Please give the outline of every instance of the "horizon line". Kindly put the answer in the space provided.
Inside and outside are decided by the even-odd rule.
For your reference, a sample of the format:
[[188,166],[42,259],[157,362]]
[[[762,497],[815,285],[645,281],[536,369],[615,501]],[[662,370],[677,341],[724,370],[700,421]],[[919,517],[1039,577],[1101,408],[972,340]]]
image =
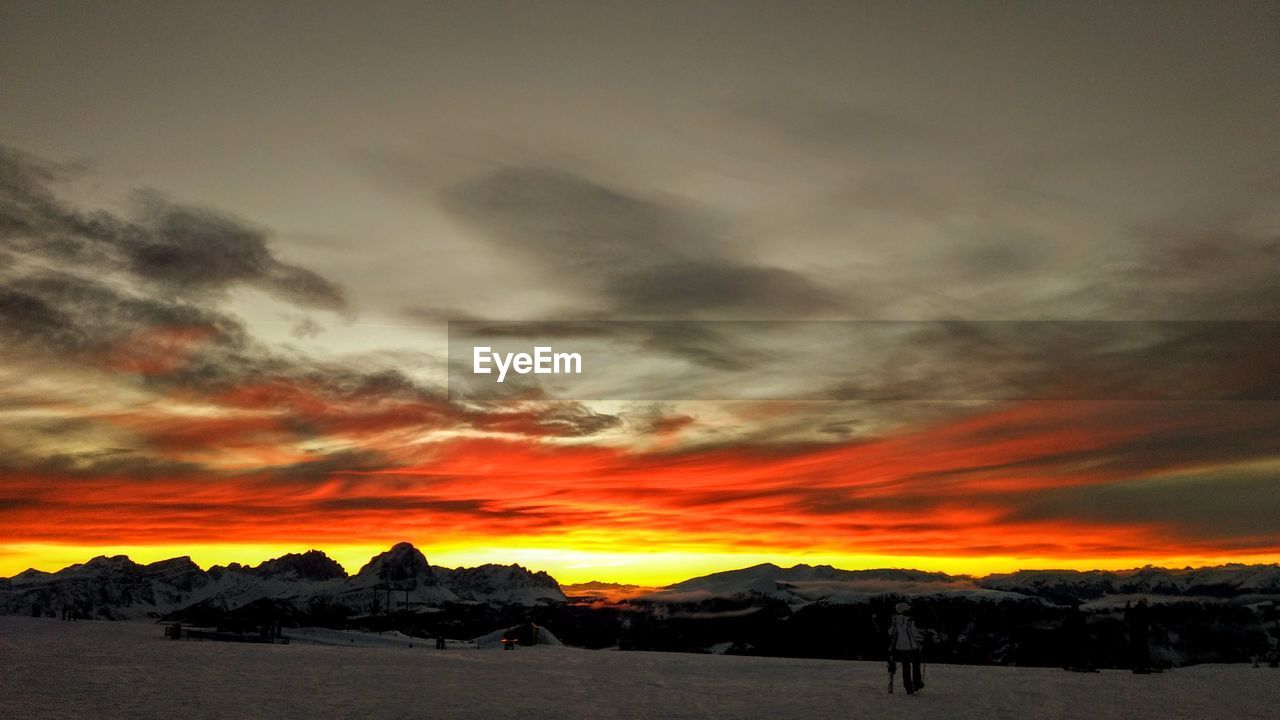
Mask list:
[[[933,568],[909,564],[877,564],[853,563],[852,567],[814,557],[791,562],[770,560],[787,554],[757,554],[758,561],[751,562],[746,554],[733,554],[743,563],[720,567],[707,567],[665,582],[600,574],[587,576],[577,573],[567,573],[575,579],[565,579],[552,568],[536,566],[518,558],[504,562],[489,558],[483,562],[457,563],[433,561],[424,548],[408,539],[385,545],[346,546],[345,561],[330,551],[314,546],[299,550],[282,548],[271,551],[270,557],[254,552],[255,560],[197,560],[198,550],[214,546],[193,546],[193,551],[177,554],[137,552],[150,547],[166,547],[170,553],[174,546],[131,546],[127,552],[111,552],[119,546],[108,546],[85,559],[65,563],[53,570],[43,570],[35,564],[0,577],[9,581],[31,571],[52,575],[95,560],[123,557],[139,565],[146,566],[171,560],[188,559],[203,572],[233,565],[249,568],[286,556],[318,552],[339,565],[347,577],[355,577],[368,562],[399,545],[408,544],[422,554],[429,566],[450,569],[479,567],[485,565],[519,566],[534,573],[544,572],[562,586],[574,586],[592,583],[656,587],[666,587],[697,578],[769,565],[784,569],[800,567],[827,567],[846,572],[862,572],[886,570],[923,572],[961,579],[976,579],[1026,572],[1102,572],[1122,574],[1148,569],[1175,571],[1201,570],[1233,566],[1252,567],[1280,567],[1280,559],[1273,555],[1263,555],[1229,558],[1188,558],[1183,563],[1167,557],[1144,561],[1133,558],[1120,558],[1109,564],[1100,558],[1091,559],[1094,563],[1041,564],[1033,562],[1013,569],[997,568],[984,572],[936,570],[938,561],[959,560],[945,557],[928,558]],[[381,547],[357,564],[351,562],[350,550],[357,548]],[[0,550],[0,557],[21,555]],[[619,567],[620,563],[602,563],[598,565]],[[699,553],[675,553],[693,558]],[[962,558],[967,562],[979,561],[983,558]],[[444,552],[436,557],[453,557],[450,553]],[[76,550],[86,550],[87,546],[74,546]],[[672,553],[654,553],[651,555],[668,555]],[[237,545],[221,545],[229,549]],[[636,553],[642,557],[650,554]],[[886,559],[893,556],[877,556]]]

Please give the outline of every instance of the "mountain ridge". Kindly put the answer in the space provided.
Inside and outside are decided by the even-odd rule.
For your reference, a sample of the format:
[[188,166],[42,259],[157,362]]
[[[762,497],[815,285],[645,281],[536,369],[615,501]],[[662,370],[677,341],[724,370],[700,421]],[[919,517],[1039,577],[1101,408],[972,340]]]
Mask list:
[[424,555],[410,543],[399,543],[374,557],[353,575],[320,550],[286,554],[251,567],[235,562],[203,570],[185,555],[142,565],[123,555],[101,556],[51,572],[30,569],[0,581],[0,614],[64,615],[103,619],[126,619],[169,614],[191,608],[227,612],[265,600],[301,608],[324,607],[352,616],[402,609],[424,610],[452,604],[533,605],[566,601],[556,581],[544,572],[534,573],[518,565],[455,569],[431,566]]
[[545,571],[532,571],[520,565],[487,564],[472,568],[433,567],[421,551],[406,541],[374,556],[352,575],[320,549],[288,554],[250,566],[234,562],[202,570],[188,555],[141,564],[124,555],[98,556],[51,573],[30,568],[10,578],[0,578],[0,614],[61,614],[110,619],[166,615],[192,606],[227,611],[264,599],[304,608],[321,606],[356,616],[399,609],[426,610],[452,605],[533,606],[588,599],[635,603],[686,604],[724,598],[753,602],[780,602],[796,607],[814,603],[855,603],[886,595],[955,597],[979,600],[1030,600],[1054,604],[1123,602],[1143,596],[1178,599],[1210,599],[1239,601],[1280,596],[1280,564],[1243,564],[1174,568],[1148,566],[1124,570],[1023,570],[977,577],[901,568],[846,570],[827,565],[796,564],[788,568],[769,563],[703,575],[658,588],[595,581],[564,586]]

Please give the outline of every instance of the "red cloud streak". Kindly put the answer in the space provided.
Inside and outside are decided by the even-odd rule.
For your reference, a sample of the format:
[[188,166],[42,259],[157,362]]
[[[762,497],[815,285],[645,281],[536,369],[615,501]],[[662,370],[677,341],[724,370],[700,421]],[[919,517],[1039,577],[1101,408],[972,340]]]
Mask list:
[[[290,470],[199,466],[147,473],[10,472],[0,488],[0,542],[91,544],[276,543],[371,543],[426,536],[451,542],[494,545],[514,536],[559,537],[579,550],[624,551],[669,550],[866,553],[921,556],[1135,557],[1230,556],[1235,552],[1270,553],[1280,548],[1276,538],[1137,514],[1130,522],[1111,508],[1092,517],[1087,501],[1060,513],[1038,506],[1044,493],[1103,488],[1254,461],[1277,448],[1248,443],[1208,453],[1181,439],[1216,433],[1246,438],[1276,426],[1277,409],[1268,404],[1181,406],[1177,413],[1162,405],[1138,403],[1038,403],[1000,409],[924,429],[854,444],[728,447],[677,452],[641,452],[615,447],[558,444],[537,438],[461,439],[407,446],[397,444],[402,438],[404,417],[435,424],[444,409],[399,402],[371,410],[344,424],[328,408],[310,407],[310,415],[384,460],[379,462],[295,464]],[[297,462],[301,456],[271,447],[270,441],[284,431],[279,416],[252,414],[149,426],[142,418],[118,418],[114,421],[148,431],[154,448],[179,461],[236,447],[255,457]],[[230,407],[259,408],[266,399],[246,390],[227,400]]]

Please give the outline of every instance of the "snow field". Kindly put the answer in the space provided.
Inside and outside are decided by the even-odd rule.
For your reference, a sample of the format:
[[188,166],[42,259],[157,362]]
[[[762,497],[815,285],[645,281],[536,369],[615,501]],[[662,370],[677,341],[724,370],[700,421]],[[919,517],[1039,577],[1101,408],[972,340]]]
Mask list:
[[0,715],[18,720],[53,718],[426,718],[463,719],[660,718],[664,720],[715,718],[947,718],[957,720],[1003,718],[1228,718],[1235,720],[1274,718],[1280,703],[1280,671],[1239,665],[1190,667],[1148,677],[1117,671],[1085,675],[1052,669],[929,665],[923,694],[886,693],[887,674],[882,663],[599,651],[549,647],[520,648],[512,652],[436,651],[425,643],[397,648],[392,642],[269,645],[165,640],[159,624],[0,617]]

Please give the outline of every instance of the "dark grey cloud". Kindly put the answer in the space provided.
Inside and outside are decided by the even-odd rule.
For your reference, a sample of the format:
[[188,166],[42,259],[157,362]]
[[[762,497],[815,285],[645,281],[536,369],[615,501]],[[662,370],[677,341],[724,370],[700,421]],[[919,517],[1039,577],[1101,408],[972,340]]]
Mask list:
[[72,166],[57,164],[7,146],[0,146],[0,236],[8,239],[28,235],[26,242],[30,244],[43,243],[56,244],[60,238],[45,236],[51,225],[57,225],[56,220],[64,214],[65,210],[50,188],[73,171]]
[[658,435],[678,431],[697,422],[693,416],[675,411],[673,406],[668,403],[651,403],[620,412],[619,416],[632,430],[643,435]]
[[[250,336],[240,320],[217,307],[220,292],[240,283],[261,287],[305,307],[342,308],[345,304],[335,283],[280,261],[269,250],[265,234],[219,212],[175,205],[151,194],[136,219],[127,219],[105,211],[83,212],[57,197],[57,183],[69,170],[5,147],[0,152],[0,245],[22,261],[0,275],[0,329],[8,344],[32,356],[64,365],[109,365],[118,352],[135,361],[163,360],[173,350],[161,342],[149,348],[144,334],[153,331],[195,331],[201,335],[190,356],[162,372],[145,373],[137,382],[154,386],[201,391],[222,390],[253,378],[266,380],[308,373],[305,362],[277,355]],[[125,279],[113,278],[113,272],[124,273]]]
[[824,393],[832,399],[1041,400],[1280,400],[1280,323],[1265,321],[1027,321],[989,322],[943,321],[911,323],[832,323],[823,326],[831,344],[844,340],[842,347],[862,347],[873,361],[856,366],[847,380]]
[[446,206],[480,225],[504,250],[521,253],[536,262],[574,272],[617,266],[621,271],[681,252],[682,246],[707,244],[709,228],[692,214],[618,190],[559,169],[532,166],[500,169],[450,188],[443,197]]
[[248,342],[246,332],[238,320],[224,313],[180,301],[129,293],[107,284],[88,279],[81,275],[50,270],[7,278],[0,291],[7,301],[0,306],[0,325],[18,341],[51,353],[83,352],[107,349],[112,342],[128,339],[130,333],[157,327],[204,328],[216,335],[217,342],[227,346],[242,347]]
[[1221,227],[1189,233],[1185,230],[1161,231],[1146,229],[1132,231],[1131,256],[1103,267],[1097,283],[1074,295],[1071,300],[1082,302],[1104,302],[1130,316],[1136,312],[1156,318],[1270,320],[1280,316],[1280,284],[1274,281],[1280,274],[1280,236],[1241,229],[1228,222]]
[[[59,478],[76,478],[123,477],[140,480],[163,480],[200,474],[213,477],[212,471],[201,463],[171,460],[148,453],[146,448],[106,448],[77,452],[32,453],[30,447],[11,447],[0,445],[4,457],[0,461],[0,471],[28,473]],[[11,428],[16,432],[22,428]]]
[[807,317],[818,311],[838,309],[840,305],[830,293],[819,288],[805,276],[793,271],[778,268],[739,264],[729,261],[667,262],[618,277],[609,292],[617,300],[619,313],[634,307],[646,313],[678,317],[693,310],[712,314],[719,312],[737,313],[745,309],[770,317]]
[[1211,541],[1216,548],[1225,540],[1235,540],[1239,547],[1274,544],[1276,534],[1276,518],[1280,516],[1280,493],[1275,492],[1274,469],[1259,468],[1245,471],[1237,469],[1141,479],[1113,483],[1043,490],[1031,497],[1021,497],[1014,502],[1022,505],[1003,518],[1011,522],[1076,521],[1087,523],[1145,524],[1172,529],[1183,537]]
[[641,346],[646,349],[683,358],[698,366],[718,371],[731,371],[744,370],[754,366],[766,359],[766,352],[738,339],[740,326],[733,323],[676,323],[658,323],[633,326],[641,336]]
[[121,243],[129,269],[138,276],[151,281],[167,291],[182,294],[221,289],[240,283],[256,286],[300,306],[336,310],[344,308],[346,303],[343,293],[335,283],[309,270],[280,262],[269,250],[265,235],[226,215],[205,209],[177,206],[157,198],[147,201],[146,225],[151,232],[143,239]]
[[[417,381],[374,356],[359,363],[317,359],[265,344],[221,305],[225,291],[240,284],[260,288],[305,309],[345,309],[342,293],[333,281],[279,260],[270,249],[267,233],[220,211],[175,204],[155,195],[145,196],[135,217],[78,209],[59,198],[58,183],[74,170],[0,147],[0,247],[7,262],[0,269],[0,337],[17,374],[38,367],[64,375],[71,393],[82,380],[94,387],[94,400],[110,401],[114,393],[143,393],[143,397],[177,396],[222,408],[222,416],[174,415],[122,408],[107,418],[48,418],[8,424],[8,440],[0,447],[5,469],[65,477],[222,478],[225,472],[199,462],[173,459],[174,454],[196,456],[228,446],[278,448],[318,439],[338,439],[305,461],[250,469],[245,472],[288,481],[316,482],[346,472],[394,468],[405,459],[352,445],[394,438],[406,441],[432,429],[473,428],[496,433],[542,437],[584,437],[614,428],[620,420],[575,404],[465,405],[450,403],[442,388]],[[38,406],[41,399],[19,383],[0,390],[0,404],[18,408]],[[316,330],[308,315],[294,316],[304,333]],[[129,447],[103,446],[126,438]]]
[[[515,254],[563,289],[568,316],[587,319],[802,318],[825,312],[837,312],[846,304],[837,294],[796,271],[756,263],[725,240],[725,230],[707,216],[673,202],[644,197],[558,169],[530,166],[501,169],[446,189],[441,202],[477,229],[480,236],[506,253]],[[618,326],[613,330],[651,350],[680,357],[700,367],[741,370],[764,359],[745,343],[736,342],[729,330],[657,324]],[[543,334],[536,325],[521,324],[511,330],[535,336]],[[608,330],[608,323],[595,323],[587,330],[594,334]],[[573,324],[557,323],[557,334]]]
[[1272,402],[1177,402],[1116,402],[1112,403],[1042,403],[1035,406],[1041,413],[1012,423],[986,427],[975,433],[974,440],[994,444],[1062,433],[1084,426],[1108,439],[1104,442],[1087,444],[1084,448],[1066,447],[1036,454],[1029,458],[997,463],[960,464],[944,471],[909,475],[911,481],[937,483],[932,486],[941,489],[947,480],[963,481],[977,474],[1013,470],[1035,477],[1054,477],[1065,471],[1087,470],[1100,476],[1134,477],[1181,468],[1193,468],[1207,463],[1227,465],[1280,455],[1280,438],[1274,431],[1280,424],[1280,403]]
[[482,236],[505,252],[518,254],[550,277],[573,288],[593,313],[610,313],[617,318],[662,317],[676,319],[707,316],[746,317],[806,316],[840,307],[839,297],[796,271],[755,263],[724,240],[721,229],[708,217],[674,203],[645,198],[562,170],[540,167],[501,169],[449,188],[442,196],[443,204],[475,226]]
[[315,482],[324,481],[343,473],[377,471],[396,466],[396,461],[385,454],[372,449],[362,448],[349,448],[319,454],[314,458],[295,463],[268,468],[272,479],[294,482]]
[[73,320],[67,315],[38,296],[10,288],[0,287],[0,329],[10,347],[47,346],[55,348],[74,347],[81,343],[80,333]]
[[0,243],[13,254],[33,256],[53,263],[92,265],[97,272],[120,270],[148,283],[169,297],[198,299],[202,295],[224,291],[239,284],[262,289],[298,306],[331,310],[344,310],[347,301],[337,284],[309,270],[280,261],[270,249],[267,234],[227,214],[205,208],[177,204],[154,192],[140,193],[137,217],[125,218],[103,210],[83,211],[58,200],[54,189],[66,170],[10,148],[0,148]]
[[[1280,322],[1252,321],[903,321],[575,321],[475,322],[450,325],[450,378],[463,394],[499,392],[494,382],[475,380],[470,372],[472,346],[492,345],[502,352],[527,351],[530,345],[553,345],[563,340],[593,359],[583,379],[542,386],[535,380],[513,380],[506,393],[546,399],[714,400],[749,399],[849,401],[1009,401],[1060,400],[1083,401],[1280,401]],[[630,385],[613,380],[629,371],[645,378]]]

